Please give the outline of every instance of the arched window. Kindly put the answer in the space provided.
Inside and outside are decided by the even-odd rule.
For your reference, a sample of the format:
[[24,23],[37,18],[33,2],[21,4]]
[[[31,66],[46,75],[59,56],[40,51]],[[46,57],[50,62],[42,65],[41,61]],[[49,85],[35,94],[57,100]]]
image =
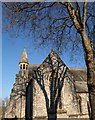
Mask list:
[[88,113],[90,117],[91,111],[91,109],[89,101],[87,101]]
[[79,108],[79,112],[82,113],[82,101],[81,96],[78,96],[78,100]]
[[22,63],[20,66],[20,69],[22,69]]
[[25,69],[25,64],[23,64],[23,69]]

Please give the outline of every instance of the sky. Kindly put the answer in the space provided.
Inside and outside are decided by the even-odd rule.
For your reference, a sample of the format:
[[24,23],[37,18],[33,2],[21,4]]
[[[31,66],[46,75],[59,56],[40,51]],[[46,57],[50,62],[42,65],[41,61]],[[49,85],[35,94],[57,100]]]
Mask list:
[[0,2],[0,98],[2,95],[2,4]]
[[[5,98],[5,97],[9,97],[10,95],[10,93],[14,83],[15,83],[15,76],[19,71],[19,63],[22,53],[25,47],[27,52],[28,58],[28,60],[30,64],[41,64],[46,57],[47,57],[51,50],[51,48],[35,49],[33,44],[28,41],[28,39],[32,41],[33,38],[32,37],[30,38],[25,38],[27,37],[23,34],[22,33],[17,37],[9,31],[6,31],[5,28],[6,23],[5,22],[3,17],[3,13],[2,16],[2,39],[1,37],[2,43],[2,49],[0,51],[0,56],[2,52],[2,58],[0,62],[1,63],[2,63],[2,72],[0,70],[0,73],[2,77],[2,94],[0,93],[0,97]],[[77,62],[72,62],[68,59],[70,58],[70,53],[66,54],[65,53],[59,57],[61,57],[61,58],[68,67],[76,67],[83,68],[85,67],[84,60],[82,59],[80,60],[79,58]],[[0,91],[1,91],[1,85],[0,87]],[[0,47],[1,49],[1,45]],[[0,63],[0,67],[1,65]]]

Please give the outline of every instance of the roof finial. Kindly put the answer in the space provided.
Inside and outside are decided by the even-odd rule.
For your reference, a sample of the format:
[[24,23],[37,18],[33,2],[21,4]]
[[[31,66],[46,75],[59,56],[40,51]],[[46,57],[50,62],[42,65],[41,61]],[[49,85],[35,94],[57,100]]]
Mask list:
[[50,50],[54,52],[54,49]]

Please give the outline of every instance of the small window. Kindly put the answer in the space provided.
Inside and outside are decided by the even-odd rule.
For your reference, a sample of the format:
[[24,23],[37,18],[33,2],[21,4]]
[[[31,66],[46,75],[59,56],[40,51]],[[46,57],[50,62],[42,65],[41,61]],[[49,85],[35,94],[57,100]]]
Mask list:
[[25,69],[25,64],[23,64],[23,69]]
[[79,112],[82,113],[82,100],[80,96],[78,96],[78,100],[79,108]]
[[91,110],[90,104],[88,100],[87,103],[87,104],[89,116],[90,116]]
[[20,69],[22,69],[22,63],[20,66]]
[[26,71],[28,69],[28,65],[26,65]]

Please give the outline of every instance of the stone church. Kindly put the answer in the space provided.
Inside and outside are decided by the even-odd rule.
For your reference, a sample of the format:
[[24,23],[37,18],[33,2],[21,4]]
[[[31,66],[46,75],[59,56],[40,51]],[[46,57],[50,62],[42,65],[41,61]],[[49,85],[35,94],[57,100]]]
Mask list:
[[[5,118],[26,118],[24,117],[31,118],[40,118],[42,119],[47,118],[47,109],[50,105],[51,96],[51,92],[52,88],[54,88],[53,92],[54,92],[56,97],[54,99],[56,102],[58,91],[60,85],[61,90],[61,94],[59,100],[58,99],[57,112],[57,118],[89,118],[89,113],[90,109],[88,95],[87,82],[86,69],[76,68],[68,68],[55,51],[53,49],[50,53],[46,58],[40,65],[34,64],[29,64],[27,55],[26,50],[25,48],[19,63],[19,72],[20,73],[16,74],[15,83],[14,82],[13,87],[11,90],[10,97],[10,101],[8,106],[6,109]],[[51,87],[51,83],[53,83],[56,85]]]

